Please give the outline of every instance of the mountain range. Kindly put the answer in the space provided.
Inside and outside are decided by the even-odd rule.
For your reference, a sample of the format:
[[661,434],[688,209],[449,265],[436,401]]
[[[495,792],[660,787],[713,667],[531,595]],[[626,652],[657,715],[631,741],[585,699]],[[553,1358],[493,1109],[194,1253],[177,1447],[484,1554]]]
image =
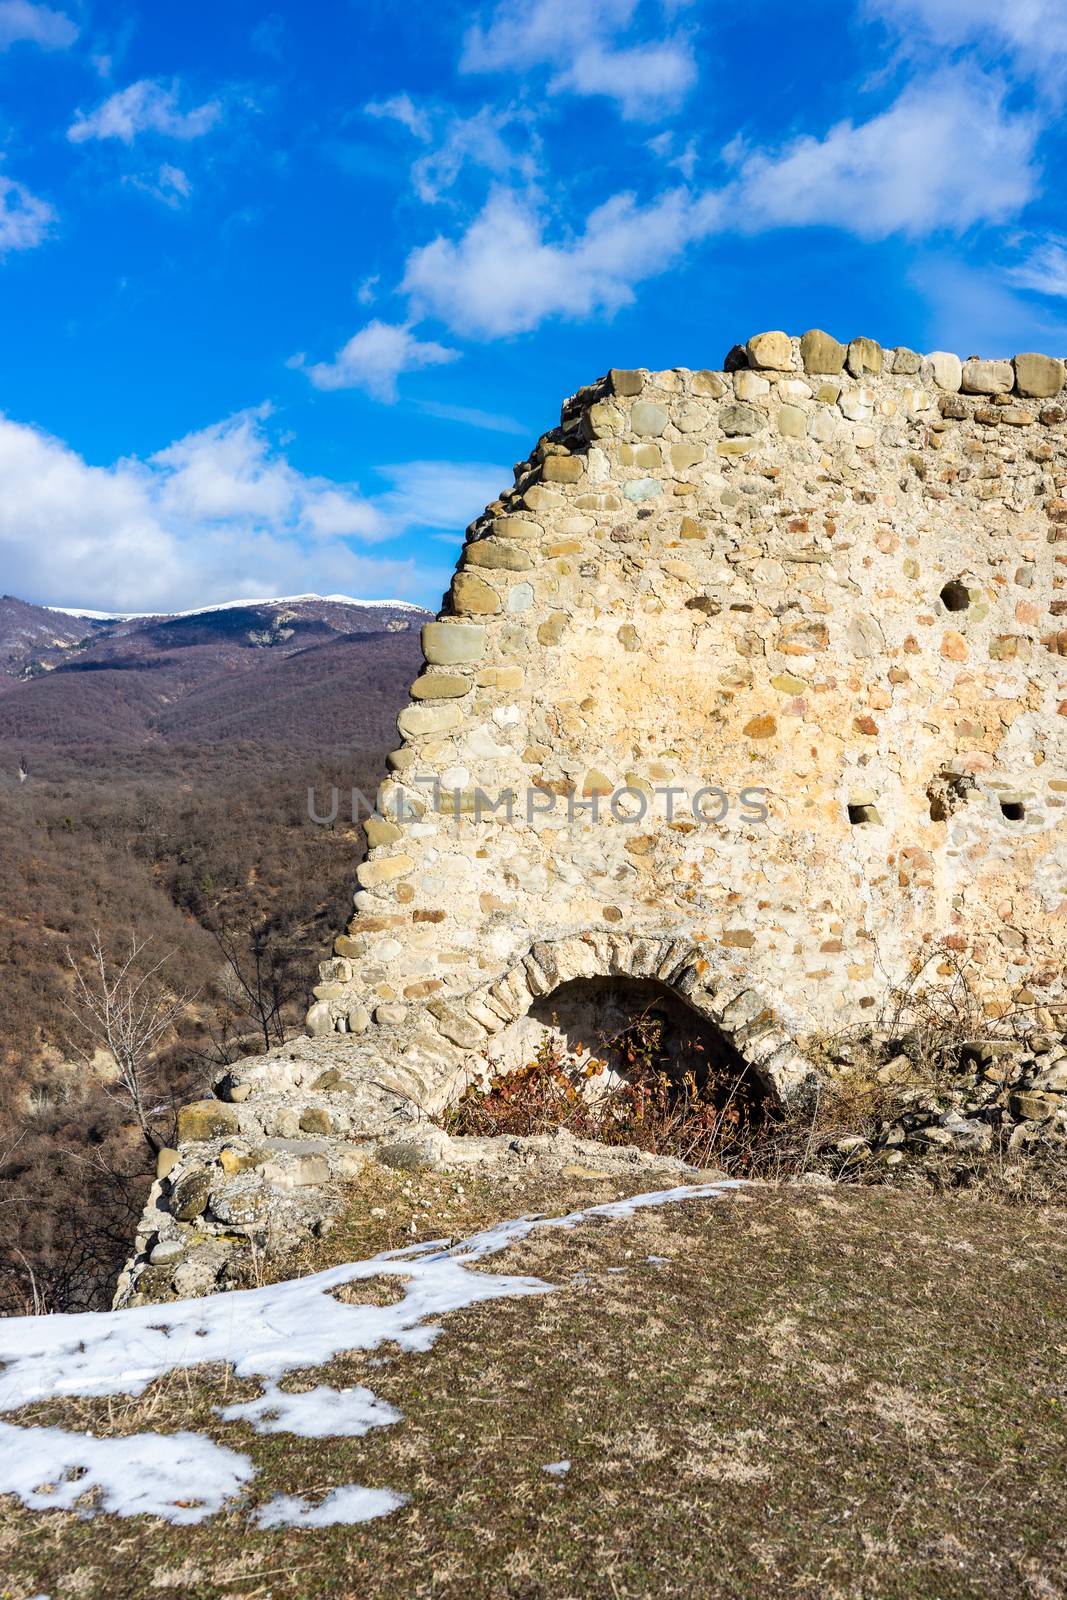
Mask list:
[[364,601],[344,596],[303,595],[271,599],[242,600],[169,615],[117,615],[42,607],[11,596],[0,597],[0,745],[57,748],[89,744],[130,747],[231,740],[284,740],[289,749],[353,742],[364,748],[386,749],[394,738],[391,719],[420,663],[419,629],[431,614],[403,601]]

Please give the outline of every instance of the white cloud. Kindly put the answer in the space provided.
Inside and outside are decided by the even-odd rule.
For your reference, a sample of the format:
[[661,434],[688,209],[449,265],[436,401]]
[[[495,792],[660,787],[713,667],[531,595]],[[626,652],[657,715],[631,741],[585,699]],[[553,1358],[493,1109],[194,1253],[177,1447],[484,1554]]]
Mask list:
[[1016,212],[1034,195],[1038,176],[1034,155],[1039,128],[1033,116],[1008,111],[1003,83],[962,66],[909,86],[889,109],[861,124],[843,120],[819,138],[804,134],[776,154],[758,152],[742,159],[735,210],[740,226],[752,232],[775,226],[827,225],[844,229],[865,239],[879,239],[898,231],[912,236],[1002,221]]
[[353,546],[395,538],[414,526],[464,526],[503,485],[501,468],[424,461],[386,469],[384,491],[366,498],[355,487],[300,473],[270,441],[266,407],[191,434],[146,460],[125,459],[110,467],[91,466],[68,446],[33,427],[0,417],[0,565],[6,587],[34,601],[117,610],[172,610],[226,599],[312,591],[432,598],[440,576],[420,569],[411,555],[374,557]]
[[368,102],[364,108],[366,114],[376,118],[396,121],[407,129],[415,137],[421,141],[428,141],[431,136],[431,124],[428,115],[416,106],[409,94],[399,94],[383,100]]
[[530,203],[505,190],[497,191],[457,242],[440,237],[410,254],[402,287],[419,313],[435,315],[455,331],[486,339],[531,330],[548,316],[584,317],[597,312],[611,313],[634,299],[633,285],[668,269],[688,242],[709,233],[719,217],[719,200],[714,194],[694,199],[686,190],[671,190],[644,207],[629,193],[613,196],[590,214],[580,235],[555,244],[544,241],[542,219]]
[[[870,241],[897,234],[924,238],[1004,222],[1019,212],[1037,192],[1040,174],[1036,154],[1040,128],[1038,116],[1012,107],[1004,81],[967,64],[956,64],[908,85],[887,108],[862,121],[842,120],[821,135],[802,134],[778,149],[752,149],[737,138],[721,152],[734,173],[719,190],[699,190],[682,183],[645,202],[628,193],[614,194],[567,233],[535,191],[499,185],[465,228],[450,237],[443,233],[409,253],[400,289],[409,299],[403,338],[415,340],[411,326],[427,316],[438,319],[455,335],[488,340],[533,330],[549,317],[580,319],[611,314],[634,299],[637,285],[674,267],[686,248],[716,232],[761,232],[774,228],[833,227]],[[653,153],[689,178],[698,158],[691,139],[680,150],[669,132],[648,141]],[[550,15],[544,4],[508,7],[509,26],[532,28]],[[432,162],[443,184],[451,171],[436,150],[421,157],[426,197],[433,197]],[[598,14],[631,15],[628,0],[597,0]],[[345,351],[336,363],[317,370],[332,385],[344,381]],[[564,37],[580,27],[578,13],[560,14]],[[494,130],[491,119],[470,118],[465,125]],[[481,51],[493,29],[475,35]]]
[[500,0],[487,26],[473,25],[466,35],[460,66],[465,72],[510,72],[536,66],[550,67],[549,92],[605,96],[615,101],[624,119],[653,120],[676,108],[696,82],[696,66],[689,40],[680,36],[619,42],[617,37],[632,28],[637,0],[587,0],[580,5],[571,0]]
[[184,141],[204,136],[219,121],[222,109],[218,100],[208,101],[185,112],[180,111],[178,105],[179,86],[175,83],[166,85],[156,80],[143,79],[117,92],[90,113],[78,112],[66,136],[71,142],[80,143],[90,140],[117,139],[130,146],[141,133],[149,132]]
[[1006,49],[1024,65],[1042,74],[1061,71],[1067,64],[1067,9],[1061,0],[867,0],[867,12],[896,28],[912,44],[916,29],[926,40],[944,48],[983,42]]
[[1025,261],[1007,271],[1008,280],[1020,287],[1038,292],[1044,295],[1067,298],[1067,240],[1056,235],[1040,242]]
[[[324,390],[359,388],[381,401],[392,402],[397,399],[397,379],[401,373],[450,362],[458,358],[459,353],[436,342],[419,340],[407,324],[388,324],[375,319],[353,336],[337,353],[332,362],[315,364],[305,369],[314,387]],[[303,357],[292,363],[303,368]]]
[[43,4],[35,4],[28,0],[0,0],[0,50],[19,42],[31,42],[44,49],[66,49],[78,38],[79,29],[68,16]]
[[44,241],[56,219],[56,213],[51,205],[33,194],[23,185],[0,173],[0,257],[10,252],[32,249]]

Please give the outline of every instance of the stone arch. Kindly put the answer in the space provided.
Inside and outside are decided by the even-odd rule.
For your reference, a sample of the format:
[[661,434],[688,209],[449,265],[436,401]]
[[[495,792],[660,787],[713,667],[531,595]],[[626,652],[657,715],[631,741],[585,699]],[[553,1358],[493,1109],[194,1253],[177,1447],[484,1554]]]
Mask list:
[[[720,969],[704,946],[686,938],[637,936],[591,931],[537,942],[498,979],[456,1002],[433,1002],[427,1009],[436,1031],[451,1044],[464,1050],[483,1049],[489,1040],[530,1012],[535,1003],[574,979],[619,978],[654,980],[707,1022],[751,1069],[771,1102],[783,1107],[815,1092],[820,1078],[774,1009],[760,992]],[[470,1079],[469,1069],[452,1073],[442,1098],[453,1099]]]

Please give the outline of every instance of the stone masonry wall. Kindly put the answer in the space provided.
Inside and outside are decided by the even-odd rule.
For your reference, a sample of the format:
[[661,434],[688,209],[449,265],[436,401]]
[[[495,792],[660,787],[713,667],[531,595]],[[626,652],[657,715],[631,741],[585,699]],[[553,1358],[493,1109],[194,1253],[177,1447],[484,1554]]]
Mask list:
[[[116,1303],[223,1287],[248,1246],[277,1251],[330,1225],[347,1181],[375,1151],[387,1164],[474,1160],[483,1141],[449,1140],[431,1120],[487,1061],[521,1059],[560,986],[584,977],[626,993],[667,987],[744,1059],[772,1099],[803,1098],[816,1075],[805,1050],[818,1036],[878,1020],[888,992],[917,966],[970,962],[991,1019],[1021,1004],[1032,1026],[1064,1033],[1067,938],[1067,416],[1063,362],[1034,354],[987,362],[771,331],[730,352],[726,371],[617,371],[565,402],[560,423],[516,469],[515,485],[473,523],[442,613],[422,630],[426,660],[400,724],[349,926],[324,965],[304,1037],[226,1069],[209,1098],[181,1109],[177,1150],[164,1152]],[[1030,1039],[1031,1059],[1006,1077],[983,1057],[953,1107],[919,1107],[900,1139],[986,1149],[995,1118],[1015,1118],[1012,1145],[1064,1131],[1064,1050],[1054,1039]]]
[[[686,939],[769,1002],[794,1040],[862,1019],[938,940],[976,964],[993,1010],[1015,1002],[1063,1005],[1067,904],[1062,810],[1067,799],[1067,411],[1063,361],[1036,355],[968,361],[813,333],[762,333],[729,354],[726,371],[615,371],[565,402],[560,423],[515,470],[515,484],[472,525],[440,618],[422,630],[426,664],[398,721],[403,744],[391,757],[350,926],[337,940],[307,1021],[310,1034],[352,1031],[382,1042],[415,1015],[462,1018],[450,1031],[463,1046],[500,1021],[485,1009],[485,987],[517,966],[537,940],[596,934]],[[709,784],[725,791],[730,807],[720,824],[694,820],[689,799]],[[750,789],[765,789],[766,820],[741,799]],[[511,791],[512,816],[488,808]],[[703,797],[710,818],[723,802]]]

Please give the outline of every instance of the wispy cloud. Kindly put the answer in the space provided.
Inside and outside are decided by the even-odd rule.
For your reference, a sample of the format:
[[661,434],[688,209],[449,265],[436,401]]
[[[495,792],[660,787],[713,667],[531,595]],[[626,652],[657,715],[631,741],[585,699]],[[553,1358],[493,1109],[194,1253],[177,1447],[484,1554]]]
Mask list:
[[78,112],[67,133],[67,138],[74,143],[96,140],[116,139],[129,146],[142,134],[151,133],[182,141],[196,139],[208,133],[220,120],[222,113],[220,101],[212,99],[186,111],[179,110],[179,86],[177,82],[167,84],[151,79],[140,80],[117,92],[89,113]]
[[375,319],[350,338],[331,361],[305,366],[305,358],[298,355],[291,364],[305,370],[314,387],[324,390],[359,388],[380,400],[393,403],[398,396],[397,381],[401,373],[448,363],[458,358],[459,352],[432,341],[422,341],[413,333],[409,324],[389,324]]
[[1007,280],[1020,287],[1053,297],[1067,297],[1067,241],[1062,237],[1053,235],[1033,245],[1026,260],[1006,271]]
[[[486,340],[531,331],[550,318],[576,320],[609,315],[633,301],[639,284],[674,268],[688,248],[714,234],[824,226],[872,241],[895,235],[925,238],[1003,222],[1018,215],[1038,190],[1040,120],[1034,113],[1013,107],[1005,81],[965,63],[910,82],[890,105],[863,121],[843,120],[820,134],[804,134],[777,148],[748,148],[737,140],[726,153],[734,171],[717,191],[677,185],[644,202],[629,193],[614,194],[567,232],[533,190],[500,185],[463,229],[451,237],[443,233],[409,253],[400,289],[408,297],[410,320],[435,317],[456,336]],[[670,137],[657,135],[653,153],[692,172],[696,152],[691,142],[678,157]]]
[[80,33],[77,25],[64,13],[43,4],[31,3],[31,0],[0,0],[0,49],[5,49],[15,43],[28,42],[47,50],[70,48]]
[[28,250],[41,244],[50,233],[56,220],[55,210],[49,203],[35,195],[22,184],[0,173],[0,257],[8,253]]
[[[454,186],[467,166],[483,170],[498,178],[514,177],[529,183],[537,174],[540,164],[540,143],[528,114],[523,110],[510,108],[499,111],[487,106],[469,117],[455,116],[449,118],[437,143],[412,165],[412,179],[417,194],[424,202],[433,203]],[[504,134],[512,131],[517,135],[513,143]]]
[[123,181],[158,200],[172,209],[178,209],[184,200],[190,196],[192,189],[188,176],[182,169],[167,163],[162,163],[154,177],[143,175],[128,175]]
[[866,14],[881,19],[899,32],[906,48],[931,43],[945,48],[987,43],[1011,55],[1020,65],[1040,76],[1061,75],[1067,68],[1067,9],[1061,0],[866,0]]
[[365,113],[374,118],[394,121],[404,127],[419,141],[428,141],[433,133],[429,115],[417,106],[409,94],[399,94],[385,99],[368,102],[364,108]]
[[378,507],[399,526],[426,529],[462,529],[496,497],[511,478],[511,472],[493,463],[427,460],[382,466],[377,471],[391,486],[377,501]]
[[437,419],[455,422],[489,431],[515,435],[530,436],[533,430],[510,416],[475,408],[433,401],[421,401],[417,409]]
[[615,102],[620,114],[628,120],[657,120],[675,109],[694,86],[698,74],[691,44],[683,34],[649,38],[631,37],[637,0],[587,0],[579,6],[572,0],[499,0],[487,24],[473,24],[465,37],[460,70],[479,73],[548,67],[548,92],[607,97]]
[[367,115],[396,122],[416,140],[422,151],[412,163],[411,174],[416,195],[426,203],[435,203],[451,190],[467,167],[487,171],[496,178],[515,177],[529,183],[539,170],[540,142],[533,115],[526,107],[497,108],[487,105],[467,117],[441,105],[417,105],[408,94],[368,103],[364,108]]
[[929,340],[939,348],[962,351],[981,351],[998,356],[1021,350],[1062,350],[1067,342],[1067,321],[1059,304],[1045,305],[1009,288],[987,259],[973,262],[947,251],[920,256],[909,272],[909,283],[919,291],[925,304]]

